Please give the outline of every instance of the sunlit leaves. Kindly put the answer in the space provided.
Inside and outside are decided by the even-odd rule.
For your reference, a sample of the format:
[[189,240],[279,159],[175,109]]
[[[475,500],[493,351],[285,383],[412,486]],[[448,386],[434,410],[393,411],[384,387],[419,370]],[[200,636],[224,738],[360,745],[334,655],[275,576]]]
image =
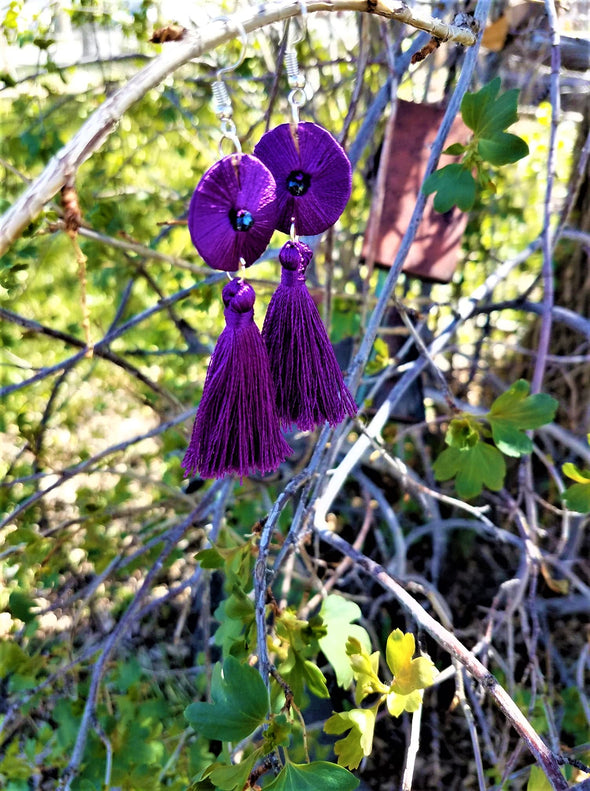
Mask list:
[[528,145],[523,139],[505,130],[518,120],[517,106],[518,90],[510,90],[499,96],[500,78],[496,78],[477,92],[464,94],[461,106],[462,119],[474,134],[467,145],[456,143],[449,146],[444,153],[451,155],[462,155],[461,162],[449,164],[431,174],[424,183],[422,190],[425,194],[436,193],[433,206],[437,212],[445,213],[455,206],[464,211],[470,210],[474,205],[478,187],[494,190],[494,186],[485,163],[497,167],[515,162],[529,154]]
[[214,668],[211,690],[212,703],[198,702],[189,705],[185,712],[186,718],[196,731],[200,731],[210,738],[225,741],[238,741],[250,735],[265,720],[268,710],[268,696],[266,687],[258,671],[246,664],[242,664],[232,656],[228,656],[223,663],[223,672],[219,663]]
[[415,641],[413,634],[405,634],[396,628],[389,636],[386,647],[386,660],[393,677],[388,685],[379,678],[379,652],[370,653],[354,638],[349,638],[346,647],[356,684],[355,699],[358,708],[334,714],[326,721],[325,728],[326,733],[339,735],[348,731],[345,737],[337,741],[334,748],[340,764],[352,769],[357,768],[362,759],[371,753],[376,716],[381,705],[386,702],[389,713],[393,716],[398,716],[404,711],[415,712],[422,703],[423,690],[433,684],[437,671],[429,657],[420,656],[414,659]]
[[[556,400],[546,394],[530,395],[530,386],[525,380],[518,380],[504,393],[497,398],[486,415],[478,416],[466,413],[450,421],[445,438],[448,447],[440,453],[433,465],[436,480],[445,481],[454,478],[457,494],[462,498],[467,499],[479,495],[484,487],[497,492],[503,487],[506,473],[506,465],[503,455],[518,457],[531,452],[533,448],[532,440],[526,432],[545,425],[553,420],[558,404]],[[494,445],[486,441],[491,435]]]

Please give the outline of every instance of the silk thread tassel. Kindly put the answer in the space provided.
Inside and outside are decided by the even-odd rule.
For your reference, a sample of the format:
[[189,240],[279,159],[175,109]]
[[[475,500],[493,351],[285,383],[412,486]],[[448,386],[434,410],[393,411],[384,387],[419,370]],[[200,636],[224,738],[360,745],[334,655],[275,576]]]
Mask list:
[[236,279],[229,282],[223,289],[226,325],[218,340],[208,368],[202,398],[197,412],[189,445],[182,464],[187,475],[197,472],[204,478],[219,478],[232,473],[242,478],[255,472],[264,473],[275,470],[293,452],[282,436],[275,401],[275,394],[265,347],[254,319],[255,292],[251,285],[244,281]]
[[309,431],[326,422],[335,427],[347,416],[354,417],[357,412],[357,405],[345,383],[332,346],[317,308],[305,284],[305,270],[314,254],[308,246],[298,241],[288,241],[281,250],[279,256],[282,267],[281,282],[270,301],[262,331],[262,336],[267,348],[271,372],[276,388],[276,404],[281,423],[285,429],[295,425],[301,430]]

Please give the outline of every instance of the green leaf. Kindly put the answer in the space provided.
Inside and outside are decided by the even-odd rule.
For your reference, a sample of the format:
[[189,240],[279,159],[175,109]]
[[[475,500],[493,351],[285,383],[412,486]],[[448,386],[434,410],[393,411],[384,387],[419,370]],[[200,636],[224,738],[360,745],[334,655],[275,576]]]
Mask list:
[[288,761],[274,781],[264,788],[274,791],[316,791],[320,788],[324,791],[353,791],[359,786],[359,780],[345,769],[332,763],[323,761],[315,761],[308,764],[295,764]]
[[212,547],[199,551],[195,557],[203,569],[216,569],[223,568],[225,564],[225,559],[219,552],[217,549]]
[[513,163],[528,155],[529,151],[528,144],[520,136],[505,132],[499,132],[492,138],[481,138],[478,144],[478,150],[482,158],[495,166],[501,166],[506,164]]
[[576,483],[566,489],[561,496],[563,501],[568,509],[574,511],[581,513],[590,513],[590,481],[583,483]]
[[456,156],[462,154],[467,150],[467,146],[460,143],[454,143],[447,147],[442,153],[446,155]]
[[569,462],[562,465],[562,470],[565,475],[576,483],[565,490],[561,496],[563,501],[568,509],[581,513],[590,513],[590,470],[582,470],[572,463]]
[[214,666],[211,691],[212,703],[198,702],[189,705],[185,711],[185,717],[196,731],[200,731],[209,738],[224,741],[238,741],[246,737],[262,724],[266,717],[269,703],[267,689],[258,671],[246,664],[242,664],[232,656],[228,656],[223,663],[223,673],[219,662]]
[[530,396],[530,385],[524,380],[518,380],[503,394],[495,400],[487,416],[492,432],[492,436],[497,448],[507,455],[516,457],[532,452],[532,440],[523,432],[534,429],[551,422],[554,418],[558,402],[547,394],[537,394]]
[[334,748],[340,765],[353,769],[358,767],[362,759],[371,754],[376,716],[380,704],[378,703],[372,707],[365,709],[356,708],[349,711],[334,714],[325,722],[324,731],[329,734],[339,734],[349,731],[346,737],[337,741]]
[[463,211],[469,211],[474,204],[476,191],[476,183],[469,169],[459,163],[452,163],[432,173],[423,184],[422,190],[424,194],[437,193],[434,200],[434,207],[437,212],[444,213],[452,209],[455,204]]
[[233,791],[237,789],[241,790],[246,784],[248,778],[252,771],[257,760],[262,757],[263,749],[258,749],[238,764],[232,765],[224,764],[217,762],[208,767],[202,774],[202,781],[209,777],[215,788],[221,791]]
[[35,603],[25,594],[19,591],[14,591],[9,595],[8,609],[13,617],[19,619],[25,623],[28,623],[33,620],[35,616],[31,611]]
[[484,127],[489,113],[489,109],[493,104],[494,100],[500,89],[501,81],[499,77],[496,77],[479,91],[466,93],[461,102],[461,112],[463,120],[468,127],[476,134],[480,133]]
[[353,674],[346,648],[347,638],[353,637],[369,652],[371,648],[370,637],[363,627],[353,623],[361,617],[361,610],[357,604],[339,595],[334,594],[328,596],[324,601],[320,610],[320,614],[327,628],[327,634],[319,639],[319,645],[326,658],[335,671],[338,684],[344,688],[348,688],[353,681]]
[[435,461],[433,467],[436,480],[443,481],[455,477],[455,485],[457,493],[462,499],[469,499],[480,494],[484,485],[492,491],[499,491],[503,486],[506,470],[504,458],[498,449],[487,443],[480,441],[474,447],[462,450],[451,447],[444,450]]
[[280,674],[290,687],[293,693],[296,705],[300,707],[305,704],[304,693],[304,686],[308,688],[315,696],[328,699],[329,695],[324,675],[314,663],[304,658],[301,653],[290,647],[287,658],[278,668]]
[[518,120],[517,106],[519,89],[512,89],[498,96],[501,82],[498,76],[476,93],[467,93],[462,100],[461,111],[464,122],[474,133],[477,138],[493,138]]

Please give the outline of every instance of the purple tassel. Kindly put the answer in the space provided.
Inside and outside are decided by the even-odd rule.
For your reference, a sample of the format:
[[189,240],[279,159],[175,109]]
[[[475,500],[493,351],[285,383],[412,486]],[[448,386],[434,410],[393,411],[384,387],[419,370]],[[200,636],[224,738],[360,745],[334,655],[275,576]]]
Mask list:
[[253,318],[255,295],[253,288],[246,282],[237,279],[227,283],[223,290],[226,326],[219,338],[208,368],[202,397],[197,413],[189,446],[182,463],[186,476],[198,471],[202,478],[219,478],[234,472],[242,478],[256,471],[263,473],[274,471],[292,452],[281,433],[274,397],[274,391],[265,347]]
[[277,408],[282,425],[287,428],[294,424],[301,430],[311,430],[327,421],[332,426],[339,424],[346,415],[353,417],[357,414],[357,406],[345,383],[328,336],[316,306],[305,284],[305,270],[313,254],[308,246],[300,242],[288,241],[281,250],[279,256],[282,267],[281,283],[272,297],[265,318],[262,335],[267,347],[271,371],[276,387]]

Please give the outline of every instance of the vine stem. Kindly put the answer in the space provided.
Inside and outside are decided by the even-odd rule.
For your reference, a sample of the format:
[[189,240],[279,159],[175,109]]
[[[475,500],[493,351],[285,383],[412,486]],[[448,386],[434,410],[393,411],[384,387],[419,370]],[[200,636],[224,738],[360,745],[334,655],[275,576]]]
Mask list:
[[[266,26],[302,14],[302,4],[297,0],[286,2],[267,2],[246,13],[218,19],[195,31],[188,31],[179,41],[167,43],[161,55],[157,56],[99,107],[65,146],[52,158],[38,178],[34,180],[0,220],[0,256],[6,251],[22,232],[39,214],[44,206],[68,180],[72,179],[80,165],[102,146],[126,111],[148,92],[184,64],[241,35],[242,29],[249,33]],[[469,46],[475,45],[476,37],[470,28],[446,24],[437,19],[418,13],[399,0],[308,0],[305,5],[307,13],[322,11],[332,12],[359,11],[398,21],[427,32],[439,39]]]
[[321,539],[351,559],[384,588],[393,594],[398,601],[422,627],[435,639],[438,644],[463,665],[466,669],[490,695],[525,743],[545,773],[555,791],[568,790],[568,783],[560,772],[558,760],[529,722],[517,705],[489,671],[453,634],[431,616],[405,588],[386,572],[383,567],[360,552],[339,536],[333,533],[327,527],[315,528]]

